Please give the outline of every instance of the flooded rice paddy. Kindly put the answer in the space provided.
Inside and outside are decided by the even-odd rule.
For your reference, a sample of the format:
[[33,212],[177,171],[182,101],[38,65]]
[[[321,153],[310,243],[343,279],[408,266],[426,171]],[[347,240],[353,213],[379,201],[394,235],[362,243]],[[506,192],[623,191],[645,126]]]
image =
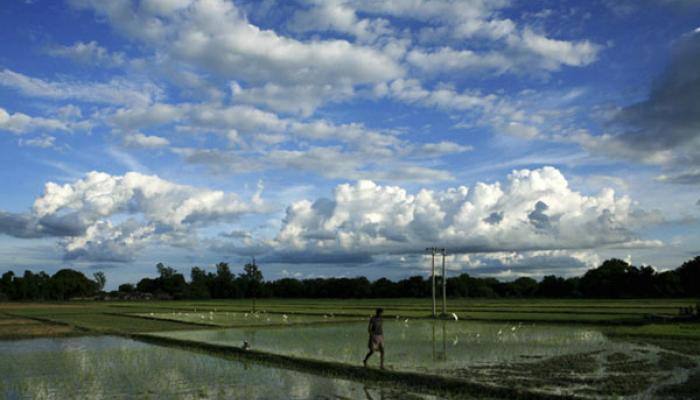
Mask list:
[[[687,377],[697,383],[700,372],[700,356],[685,354],[682,348],[662,347],[648,343],[612,340],[593,326],[392,319],[385,321],[386,364],[389,370],[425,374],[432,380],[444,377],[470,385],[487,386],[552,395],[573,395],[580,398],[673,399],[688,398]],[[434,398],[383,384],[362,382],[352,373],[342,379],[285,369],[288,365],[261,364],[256,357],[218,356],[198,351],[154,345],[115,336],[88,336],[57,339],[38,339],[0,342],[0,399],[93,399],[150,398],[199,399],[222,398],[247,399],[386,399]],[[240,348],[246,341],[252,350],[298,358],[360,366],[367,349],[367,322],[340,322],[331,316],[320,316],[324,323],[305,323],[302,318],[282,323],[271,319],[269,325],[227,328],[225,320],[218,323],[219,327],[206,330],[158,332],[150,335]],[[271,316],[246,316],[242,314],[238,318],[266,319]],[[378,366],[379,359],[377,355],[369,363],[374,367]]]
[[130,398],[149,399],[207,399],[214,398],[237,399],[350,399],[426,398],[417,395],[340,379],[334,379],[235,360],[219,358],[204,354],[146,344],[118,337],[103,336],[57,339],[40,339],[5,342],[0,342],[0,399],[123,399]]
[[[415,371],[490,365],[614,348],[625,352],[631,345],[608,340],[603,334],[592,328],[560,325],[552,326],[526,324],[472,323],[444,321],[406,320],[400,321],[385,321],[384,326],[388,365],[395,369]],[[159,335],[222,345],[239,346],[246,340],[253,349],[282,355],[355,364],[359,364],[367,351],[367,327],[365,322],[298,326],[286,328],[248,328],[201,331],[169,332]]]
[[[461,379],[480,384],[521,389],[551,394],[574,395],[591,398],[611,397],[646,398],[662,387],[683,382],[690,373],[697,372],[700,359],[654,346],[610,339],[594,327],[580,326],[416,320],[385,320],[386,365],[392,370],[423,373]],[[367,348],[366,322],[301,326],[244,328],[160,333],[156,335],[222,345],[240,347],[245,340],[253,350],[301,358],[360,365]],[[377,355],[370,363],[376,367],[379,361]]]

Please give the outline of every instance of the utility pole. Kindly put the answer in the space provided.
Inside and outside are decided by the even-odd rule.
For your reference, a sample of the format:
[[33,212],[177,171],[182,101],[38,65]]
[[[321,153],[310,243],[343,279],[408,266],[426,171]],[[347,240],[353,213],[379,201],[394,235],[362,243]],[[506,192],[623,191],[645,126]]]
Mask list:
[[435,256],[438,250],[437,248],[433,247],[429,248],[426,248],[426,252],[431,253],[432,257],[431,265],[432,269],[432,315],[434,319],[436,316],[436,290],[435,267]]
[[446,270],[445,265],[446,253],[446,249],[442,247],[441,251],[442,257],[442,295],[443,299],[442,304],[442,313],[443,317],[446,316]]

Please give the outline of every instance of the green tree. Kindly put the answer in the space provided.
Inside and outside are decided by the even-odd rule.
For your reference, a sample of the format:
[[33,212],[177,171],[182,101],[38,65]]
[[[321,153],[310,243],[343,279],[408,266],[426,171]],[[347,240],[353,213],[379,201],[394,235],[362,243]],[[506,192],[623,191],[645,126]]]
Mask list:
[[255,311],[255,301],[258,294],[259,294],[262,287],[263,279],[263,275],[256,263],[254,257],[252,261],[253,262],[245,264],[244,268],[244,272],[240,275],[240,279],[243,285],[245,296],[253,298],[253,311]]
[[89,279],[81,272],[69,269],[63,269],[56,272],[50,279],[51,298],[59,300],[68,300],[77,297],[85,297],[94,295],[97,288],[97,283]]
[[181,299],[186,297],[188,289],[188,286],[183,275],[177,272],[174,268],[168,267],[161,263],[155,265],[160,276],[155,279],[155,283],[156,291],[164,293],[176,299]]
[[623,260],[616,259],[605,260],[602,265],[585,273],[580,282],[581,290],[586,297],[599,298],[620,298],[629,297],[634,290],[632,278],[638,276],[638,270]]
[[221,262],[216,265],[216,275],[213,277],[210,290],[212,298],[234,298],[239,297],[238,285],[235,279],[235,275],[231,271],[228,263]]
[[681,283],[681,279],[677,271],[665,271],[657,274],[655,282],[656,290],[662,297],[675,297],[682,296],[684,292],[683,287]]
[[100,291],[104,290],[106,283],[106,277],[104,273],[100,271],[93,274],[94,279],[97,284],[97,290]]
[[125,283],[127,284],[123,284],[119,285],[118,290],[119,292],[130,293],[134,292],[136,289],[134,285],[129,283]]
[[209,286],[210,286],[210,277],[204,269],[195,266],[191,270],[190,279],[191,277],[190,288],[190,297],[197,299],[207,299],[211,297]]
[[263,281],[263,275],[256,263],[254,258],[251,263],[245,264],[244,269],[243,277],[244,277],[252,282],[257,282],[259,283]]
[[537,281],[529,277],[521,277],[512,282],[513,294],[518,297],[528,297],[534,295],[538,287]]
[[8,271],[4,273],[3,274],[1,278],[0,276],[0,288],[2,288],[5,290],[7,290],[11,287],[14,276],[15,276],[13,271]]
[[156,265],[157,271],[161,279],[166,280],[171,278],[176,274],[176,270],[170,267],[165,266],[163,263],[159,263]]
[[677,271],[681,281],[685,295],[695,297],[700,297],[700,256],[696,256],[695,258],[684,263],[675,271]]

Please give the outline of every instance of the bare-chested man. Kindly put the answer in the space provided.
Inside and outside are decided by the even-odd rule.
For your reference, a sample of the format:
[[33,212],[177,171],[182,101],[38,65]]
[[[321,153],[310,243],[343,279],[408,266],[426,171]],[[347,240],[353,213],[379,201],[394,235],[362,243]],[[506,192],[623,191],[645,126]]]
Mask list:
[[374,316],[370,318],[368,327],[369,339],[368,345],[369,351],[363,361],[364,366],[367,367],[367,361],[373,355],[375,350],[380,352],[380,368],[384,370],[384,340],[382,322],[383,308],[377,308]]

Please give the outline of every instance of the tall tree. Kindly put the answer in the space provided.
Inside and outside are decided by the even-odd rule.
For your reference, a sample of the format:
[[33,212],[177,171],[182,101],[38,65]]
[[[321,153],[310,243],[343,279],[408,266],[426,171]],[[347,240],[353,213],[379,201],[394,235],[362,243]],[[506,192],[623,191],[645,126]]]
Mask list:
[[191,270],[190,279],[191,277],[190,290],[190,297],[197,299],[206,299],[211,297],[210,288],[211,284],[210,281],[210,277],[205,270],[195,266]]
[[175,275],[176,271],[176,270],[170,267],[165,266],[163,263],[158,263],[156,266],[157,271],[161,279],[166,280],[171,278]]
[[97,284],[97,290],[100,291],[104,290],[105,284],[106,286],[106,277],[104,273],[100,271],[93,274],[93,276]]
[[610,259],[603,262],[603,264],[597,268],[587,271],[581,279],[580,283],[582,292],[588,297],[599,298],[619,298],[630,297],[634,288],[630,279],[637,274],[636,269],[626,262],[619,259]]
[[69,269],[63,269],[56,272],[50,279],[51,293],[51,298],[59,300],[68,300],[77,297],[85,297],[94,295],[97,288],[97,283],[89,279],[81,272]]
[[254,257],[251,263],[245,264],[244,271],[240,276],[241,281],[242,281],[246,297],[252,297],[253,301],[253,312],[256,308],[256,298],[259,293],[262,286],[263,279],[263,275],[256,263]]
[[228,263],[221,262],[216,265],[217,271],[212,283],[211,292],[211,296],[214,298],[234,298],[239,297],[239,292],[237,283],[235,279],[235,275],[231,271]]

